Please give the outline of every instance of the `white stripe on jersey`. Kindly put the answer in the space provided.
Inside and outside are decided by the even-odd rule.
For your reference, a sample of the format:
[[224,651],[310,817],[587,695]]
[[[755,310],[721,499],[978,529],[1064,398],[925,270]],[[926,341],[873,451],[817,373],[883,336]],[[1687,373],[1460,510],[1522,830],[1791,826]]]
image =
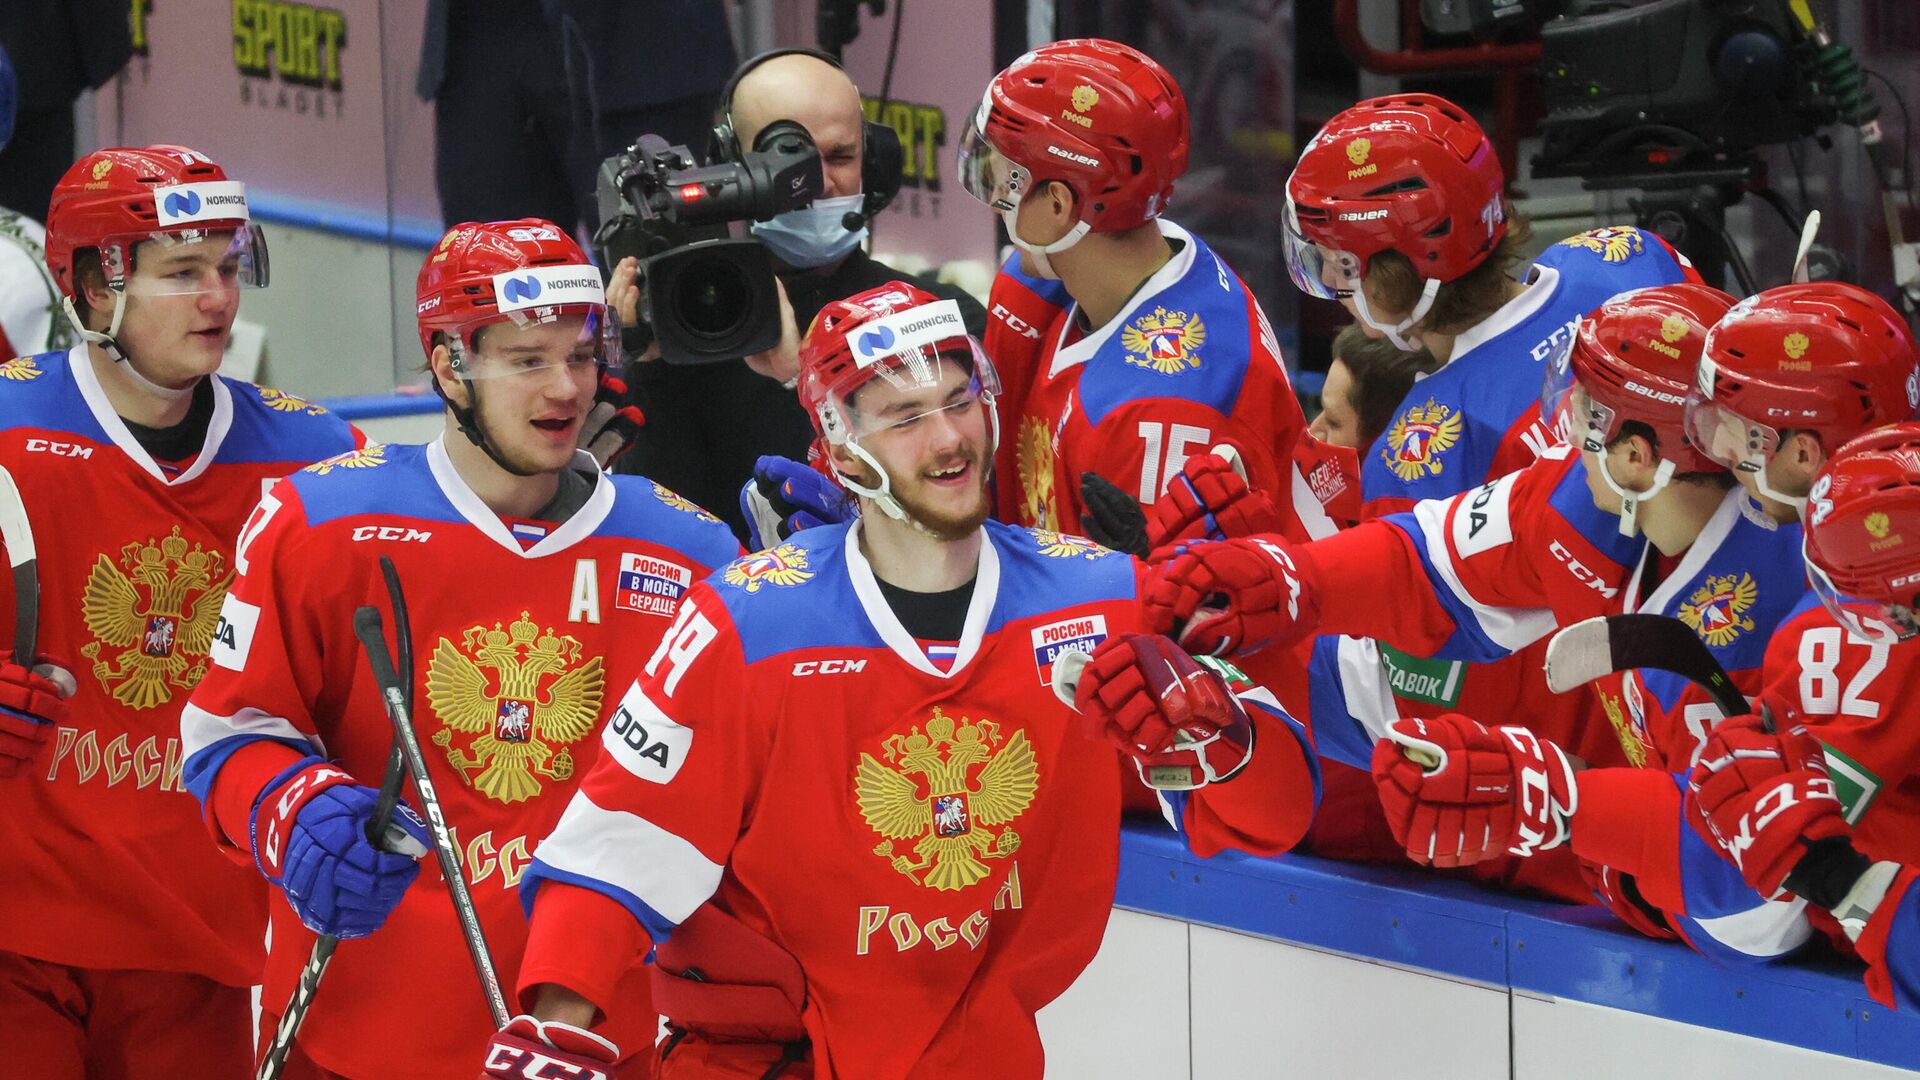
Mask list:
[[1779,957],[1796,950],[1811,938],[1812,928],[1806,914],[1807,900],[1796,898],[1791,901],[1760,901],[1756,894],[1757,906],[1729,915],[1710,918],[1693,918],[1694,922],[1718,944],[1740,953],[1762,959]]
[[635,814],[601,808],[584,791],[576,793],[551,834],[539,844],[535,854],[540,861],[559,870],[609,884],[639,898],[661,916],[678,925],[716,892],[722,873],[722,866],[706,858],[692,843]]
[[252,707],[244,707],[232,716],[218,716],[196,706],[189,701],[181,715],[181,742],[184,757],[188,758],[223,740],[237,736],[263,737],[298,741],[312,746],[316,755],[326,756],[319,737],[299,730],[287,720]]
[[1497,607],[1483,603],[1471,595],[1456,574],[1449,551],[1446,521],[1447,510],[1455,499],[1470,499],[1479,488],[1448,500],[1423,500],[1415,505],[1413,513],[1422,536],[1428,558],[1450,593],[1472,612],[1479,630],[1497,644],[1511,652],[1516,652],[1551,633],[1556,627],[1553,612],[1546,607],[1529,609]]

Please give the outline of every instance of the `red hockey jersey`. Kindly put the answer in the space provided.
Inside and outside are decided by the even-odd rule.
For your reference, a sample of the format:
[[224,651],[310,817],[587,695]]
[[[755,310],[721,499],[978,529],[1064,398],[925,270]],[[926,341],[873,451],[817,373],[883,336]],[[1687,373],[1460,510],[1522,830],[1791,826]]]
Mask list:
[[[1008,390],[1018,409],[1003,422],[997,473],[1001,520],[1076,533],[1081,527],[1080,476],[1090,471],[1105,477],[1146,505],[1154,503],[1188,458],[1224,443],[1238,449],[1254,489],[1269,492],[1284,510],[1306,483],[1295,479],[1292,452],[1306,426],[1270,325],[1246,287],[1203,241],[1163,218],[1159,229],[1181,246],[1168,263],[1146,280],[1121,312],[1099,329],[1080,336],[1077,304],[1067,304],[1040,333],[1025,385]],[[1029,362],[1024,358],[1009,366],[1014,379]]]
[[[255,800],[274,776],[305,756],[331,759],[370,787],[379,785],[394,736],[352,625],[357,607],[372,604],[394,625],[377,557],[390,556],[405,587],[414,644],[414,719],[503,983],[514,979],[527,934],[514,892],[535,851],[599,752],[598,732],[612,694],[651,652],[691,584],[739,552],[736,540],[719,520],[642,477],[597,474],[597,485],[584,507],[528,549],[468,488],[438,442],[422,446],[375,446],[314,465],[271,490],[245,528],[210,670],[181,720],[188,787],[203,800],[215,839],[228,856],[254,875],[249,819]],[[493,1029],[439,869],[432,860],[377,934],[341,945],[299,1038],[305,1053],[324,1068],[352,1077],[465,1078]],[[262,998],[271,1008],[286,1000],[315,939],[275,891],[272,946]],[[654,1029],[643,974],[637,967],[622,986],[625,1024],[610,1035],[629,1051],[650,1045]],[[431,1017],[431,1022],[394,1025],[397,1015]]]
[[[578,956],[528,956],[528,970],[585,993],[594,953],[617,941],[661,940],[709,900],[796,957],[805,974],[814,1077],[1039,1077],[1043,1058],[1032,1014],[1073,982],[1099,946],[1113,893],[1118,847],[1116,753],[1091,739],[1049,686],[1059,654],[1137,627],[1135,563],[1079,538],[988,523],[959,653],[948,671],[932,663],[890,610],[859,545],[859,524],[806,530],[790,542],[743,559],[695,590],[605,731],[606,752],[536,856],[525,891],[549,882],[589,888],[619,903],[591,908],[612,920],[569,927]],[[1269,841],[1285,847],[1304,831],[1314,798],[1303,733],[1276,713],[1259,709],[1254,763],[1219,794],[1268,803]],[[1222,837],[1196,808],[1217,792],[1208,787],[1186,800],[1184,821]]]
[[[354,448],[362,439],[351,426],[307,400],[235,380],[213,378],[214,408],[201,452],[189,462],[156,462],[114,412],[82,348],[0,362],[0,461],[16,478],[37,543],[41,589],[38,650],[64,659],[79,683],[68,724],[56,730],[44,768],[0,784],[0,845],[8,854],[7,886],[0,890],[0,949],[77,967],[190,971],[236,987],[256,983],[263,954],[265,892],[257,876],[234,868],[210,850],[182,781],[179,711],[204,673],[223,595],[234,573],[234,539],[265,484],[310,462]],[[0,610],[13,610],[11,578],[0,580]]]

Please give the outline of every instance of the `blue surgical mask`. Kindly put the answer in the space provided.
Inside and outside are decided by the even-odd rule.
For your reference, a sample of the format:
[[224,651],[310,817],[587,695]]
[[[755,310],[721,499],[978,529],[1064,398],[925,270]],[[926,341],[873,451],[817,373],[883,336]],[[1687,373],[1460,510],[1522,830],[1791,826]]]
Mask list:
[[752,234],[777,258],[788,265],[798,268],[812,268],[827,265],[841,259],[854,249],[868,234],[865,225],[854,231],[847,230],[843,221],[847,214],[861,209],[865,196],[856,195],[816,200],[809,206],[780,214],[765,222],[755,222],[751,227]]

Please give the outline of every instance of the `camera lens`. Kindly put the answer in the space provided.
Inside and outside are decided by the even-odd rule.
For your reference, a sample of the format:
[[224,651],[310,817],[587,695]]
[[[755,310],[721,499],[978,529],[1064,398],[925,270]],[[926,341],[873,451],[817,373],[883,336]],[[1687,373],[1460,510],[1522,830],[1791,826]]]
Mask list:
[[708,259],[688,267],[676,283],[673,295],[673,308],[683,325],[696,336],[712,339],[724,338],[737,334],[750,307],[751,293],[750,285],[737,264],[720,259]]

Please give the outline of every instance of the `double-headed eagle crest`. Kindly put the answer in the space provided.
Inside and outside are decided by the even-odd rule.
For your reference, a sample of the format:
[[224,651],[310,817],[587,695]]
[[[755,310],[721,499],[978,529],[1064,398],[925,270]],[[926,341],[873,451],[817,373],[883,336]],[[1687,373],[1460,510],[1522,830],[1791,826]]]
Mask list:
[[28,356],[10,359],[0,364],[0,378],[18,382],[30,381],[44,373],[37,365],[34,357]]
[[1754,630],[1756,623],[1746,613],[1757,600],[1758,586],[1749,573],[1741,572],[1737,579],[1733,574],[1712,576],[1680,606],[1678,617],[1703,638],[1709,646],[1720,647],[1731,643],[1744,631]]
[[1028,522],[1041,529],[1052,529],[1060,523],[1054,490],[1055,477],[1054,456],[1050,432],[1044,420],[1027,416],[1020,424],[1017,447],[1017,456],[1023,515]]
[[1207,331],[1199,315],[1157,307],[1150,313],[1140,317],[1121,330],[1121,347],[1127,353],[1126,360],[1129,364],[1149,369],[1162,374],[1173,375],[1201,365],[1196,351],[1206,341]]
[[[896,870],[921,886],[947,891],[967,888],[990,874],[984,859],[1005,858],[1017,852],[1021,840],[1010,824],[1032,804],[1040,780],[1035,753],[1023,730],[1004,737],[999,725],[989,720],[955,722],[937,707],[925,726],[883,740],[883,761],[863,751],[855,775],[856,802],[869,827],[885,839],[872,850]],[[910,855],[895,853],[894,841],[910,842]]]
[[[604,675],[600,656],[583,657],[579,640],[539,628],[524,610],[511,625],[475,626],[466,630],[460,647],[444,636],[438,641],[428,665],[426,685],[428,703],[444,727],[432,736],[470,787],[505,805],[520,802],[542,793],[541,775],[562,782],[573,776],[574,760],[567,747],[594,729],[603,699]],[[471,736],[467,752],[452,746],[455,733]]]
[[657,499],[668,507],[697,516],[706,521],[717,522],[721,520],[698,505],[655,481],[652,486]]
[[1581,233],[1560,242],[1562,246],[1580,247],[1599,255],[1605,263],[1623,262],[1631,256],[1641,252],[1645,245],[1644,237],[1637,228],[1623,226],[1598,228]]
[[[182,538],[177,525],[166,538],[125,544],[118,566],[103,552],[89,574],[82,596],[83,619],[94,640],[80,649],[109,695],[129,708],[144,709],[167,703],[177,691],[190,691],[203,676],[225,593],[233,577],[221,552],[207,550]],[[99,658],[103,647],[121,650],[106,661]]]
[[1065,534],[1042,528],[1031,528],[1027,530],[1037,543],[1041,554],[1054,558],[1068,558],[1083,557],[1089,559],[1096,559],[1111,553],[1109,549],[1087,538]]
[[1460,437],[1464,427],[1462,415],[1431,397],[1424,404],[1411,407],[1398,417],[1390,428],[1381,454],[1383,462],[1404,482],[1411,482],[1428,475],[1436,475],[1444,471],[1439,455],[1455,444]]
[[815,572],[808,569],[808,556],[805,550],[792,543],[783,543],[771,548],[741,557],[726,567],[721,578],[728,584],[743,589],[749,593],[757,592],[762,585],[789,587],[799,585],[811,579]]
[[330,457],[307,466],[301,471],[317,475],[326,475],[336,469],[359,469],[376,467],[386,463],[386,445],[378,443],[371,443],[366,446]]
[[290,393],[267,387],[257,387],[262,403],[272,409],[283,412],[301,412],[311,416],[325,415],[328,410],[314,402]]

